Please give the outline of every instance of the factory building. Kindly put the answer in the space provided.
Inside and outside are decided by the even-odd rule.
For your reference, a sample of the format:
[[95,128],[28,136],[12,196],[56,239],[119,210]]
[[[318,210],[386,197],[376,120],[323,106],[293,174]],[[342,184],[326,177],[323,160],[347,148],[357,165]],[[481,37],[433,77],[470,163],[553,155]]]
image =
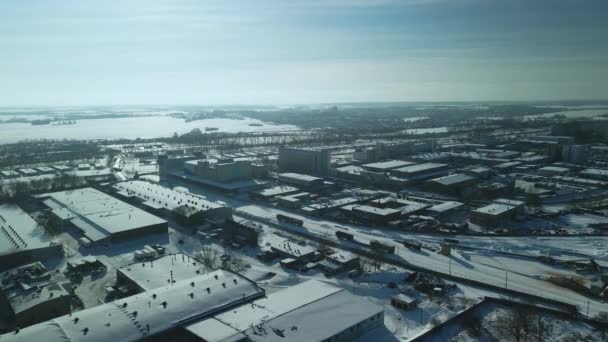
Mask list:
[[367,170],[374,172],[388,172],[392,170],[415,164],[414,162],[398,160],[389,160],[387,161],[372,163],[361,165],[361,167]]
[[425,183],[424,187],[430,191],[447,194],[457,195],[461,193],[466,189],[470,187],[476,183],[477,179],[471,176],[464,174],[452,174],[452,175],[436,178],[430,180]]
[[318,266],[321,270],[327,274],[333,275],[338,274],[352,270],[360,269],[360,260],[359,256],[350,252],[340,251],[327,256],[325,260],[319,262]]
[[55,221],[64,227],[69,224],[79,229],[82,234],[80,241],[85,246],[90,243],[111,240],[122,240],[137,237],[148,234],[161,233],[168,233],[168,222],[155,216],[93,188],[82,188],[76,190],[48,193],[35,196],[50,210]]
[[311,174],[326,175],[330,174],[331,159],[329,150],[321,148],[303,148],[287,147],[281,146],[279,149],[279,154],[278,165],[280,169],[285,172],[302,172]]
[[356,220],[361,221],[372,224],[378,224],[382,225],[395,220],[399,219],[402,215],[401,210],[397,209],[387,208],[379,208],[367,205],[347,205],[340,208],[340,210],[345,216],[353,218]]
[[131,293],[139,293],[169,285],[176,282],[194,278],[203,273],[204,273],[205,267],[195,259],[183,253],[172,254],[164,255],[158,258],[144,262],[137,262],[121,267],[116,270],[117,282],[117,286],[127,286]]
[[588,145],[563,145],[561,148],[561,157],[562,161],[569,163],[578,164],[583,164],[589,160],[590,154],[590,149]]
[[514,218],[518,214],[523,212],[525,208],[524,202],[520,201],[505,199],[498,199],[486,206],[471,211],[470,216],[470,222],[476,224],[483,226],[496,226]]
[[61,244],[54,239],[46,236],[44,231],[38,228],[38,223],[32,219],[29,215],[16,205],[5,204],[0,206],[0,270],[5,270],[12,267],[55,257],[60,257],[64,254]]
[[252,164],[250,160],[218,159],[207,159],[186,161],[184,165],[186,171],[193,175],[209,181],[218,182],[231,182],[251,179],[253,176]]
[[187,192],[180,191],[161,186],[157,184],[143,181],[130,181],[118,183],[113,187],[117,194],[126,200],[133,202],[134,201],[153,213],[166,216],[171,215],[177,218],[180,223],[187,225],[197,225],[204,224],[208,219],[217,222],[224,222],[232,217],[232,209]]
[[426,163],[422,164],[419,164],[407,166],[391,170],[391,173],[393,176],[410,179],[411,180],[418,181],[430,179],[436,177],[442,176],[447,174],[448,166],[447,164],[439,163]]
[[292,173],[282,173],[278,175],[279,182],[298,187],[306,189],[319,188],[323,186],[324,182],[323,178],[316,177],[304,174]]
[[29,342],[34,341],[57,342],[70,341],[97,342],[114,341],[129,342],[155,338],[162,340],[179,340],[178,336],[183,332],[183,327],[210,318],[223,312],[232,312],[232,310],[252,301],[264,297],[265,291],[248,279],[232,272],[220,270],[198,275],[189,279],[179,280],[171,284],[111,302],[63,316],[0,336],[1,341],[12,342]]
[[363,335],[382,326],[384,321],[384,311],[381,307],[363,298],[355,296],[343,289],[318,281],[310,280],[269,295],[252,303],[217,315],[213,317],[187,326],[186,328],[197,341],[213,342],[228,341],[246,341],[259,342],[282,341],[304,342],[311,341],[352,341]]
[[37,262],[0,272],[0,313],[1,330],[12,330],[25,327],[70,313],[72,300],[71,283],[61,274],[49,272],[41,262]]

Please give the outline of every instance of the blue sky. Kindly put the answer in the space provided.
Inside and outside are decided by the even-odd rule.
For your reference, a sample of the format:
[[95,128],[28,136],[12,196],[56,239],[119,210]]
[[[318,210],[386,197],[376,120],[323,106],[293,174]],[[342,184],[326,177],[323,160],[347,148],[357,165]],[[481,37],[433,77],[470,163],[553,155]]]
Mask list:
[[223,1],[85,0],[2,0],[0,4],[0,106],[155,104],[274,104],[375,101],[477,101],[502,100],[607,99],[608,89],[608,0],[316,0],[300,1],[278,0]]

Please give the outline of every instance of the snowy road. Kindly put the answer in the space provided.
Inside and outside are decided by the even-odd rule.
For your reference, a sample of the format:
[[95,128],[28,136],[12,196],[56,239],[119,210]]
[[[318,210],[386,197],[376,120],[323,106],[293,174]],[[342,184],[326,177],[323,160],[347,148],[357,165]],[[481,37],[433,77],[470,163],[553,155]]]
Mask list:
[[[505,267],[501,267],[496,263],[504,263],[506,259],[501,261],[495,256],[484,257],[477,254],[473,259],[466,254],[457,251],[449,257],[424,249],[420,251],[410,250],[394,242],[393,238],[406,237],[410,235],[392,231],[390,232],[380,231],[357,225],[337,223],[317,218],[313,218],[295,214],[280,209],[257,205],[246,205],[236,208],[237,215],[240,212],[259,218],[263,221],[275,221],[275,216],[280,213],[302,219],[306,230],[311,233],[328,238],[335,239],[335,231],[347,229],[352,233],[359,242],[367,243],[371,240],[378,240],[397,246],[396,255],[402,262],[446,274],[450,274],[496,286],[503,287],[522,292],[579,306],[583,314],[587,314],[587,306],[589,302],[589,314],[592,316],[602,311],[608,311],[608,304],[587,297],[569,290],[532,277],[530,276],[544,271],[540,263],[522,260],[517,262],[509,261]],[[513,267],[510,272],[503,270]]]

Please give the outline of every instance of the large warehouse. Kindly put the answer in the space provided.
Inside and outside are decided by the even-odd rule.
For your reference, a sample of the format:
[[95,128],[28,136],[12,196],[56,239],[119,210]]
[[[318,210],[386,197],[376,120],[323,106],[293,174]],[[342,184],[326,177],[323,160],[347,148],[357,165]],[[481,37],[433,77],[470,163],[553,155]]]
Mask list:
[[38,224],[29,215],[16,205],[0,205],[0,270],[5,270],[12,267],[35,261],[41,261],[53,256],[61,256],[63,251],[61,244],[46,235],[44,230],[38,228]]
[[216,221],[223,221],[232,218],[232,208],[205,199],[200,196],[185,192],[172,189],[148,182],[142,181],[129,181],[116,184],[114,187],[118,194],[126,199],[131,199],[135,198],[144,206],[150,210],[164,215],[168,214],[177,215],[180,220],[185,224],[203,224],[207,218]]
[[233,310],[227,311],[216,316],[187,326],[186,329],[201,341],[211,342],[228,341],[302,341],[351,341],[383,325],[384,317],[383,308],[372,303],[365,299],[353,295],[347,291],[319,281],[311,280],[271,294],[264,298],[256,300],[250,305],[244,305]]
[[104,240],[119,240],[151,233],[168,232],[168,223],[164,220],[97,190],[92,188],[83,188],[75,190],[49,193],[36,196],[51,210],[55,218],[64,225],[71,224],[80,230],[87,242],[98,242]]
[[253,282],[237,274],[226,271],[219,270],[210,273],[179,281],[166,286],[63,316],[22,329],[17,333],[13,332],[0,336],[1,341],[40,341],[53,342],[74,341],[99,342],[112,341],[120,342],[140,341],[152,336],[180,329],[185,325],[204,319],[263,297],[266,292]]

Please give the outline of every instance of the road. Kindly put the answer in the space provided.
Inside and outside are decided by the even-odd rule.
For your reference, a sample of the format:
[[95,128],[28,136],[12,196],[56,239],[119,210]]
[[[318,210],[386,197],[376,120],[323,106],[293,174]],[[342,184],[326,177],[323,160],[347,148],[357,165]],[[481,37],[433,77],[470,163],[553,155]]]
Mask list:
[[[276,224],[275,216],[279,213],[302,219],[304,223],[303,229],[314,235],[336,240],[335,232],[347,229],[349,233],[353,234],[356,240],[363,243],[367,243],[371,240],[376,240],[397,246],[395,257],[405,265],[412,265],[448,275],[452,275],[474,280],[498,287],[505,287],[509,289],[579,306],[581,313],[587,314],[587,305],[589,305],[589,315],[593,316],[601,311],[608,311],[608,305],[595,299],[590,298],[570,290],[533,277],[534,272],[526,269],[527,265],[532,264],[537,267],[536,263],[532,263],[521,260],[522,268],[509,271],[490,263],[480,263],[478,258],[467,260],[466,256],[457,252],[450,256],[446,256],[426,249],[418,251],[408,249],[395,243],[392,237],[387,237],[366,227],[357,225],[337,223],[317,218],[312,218],[275,208],[259,205],[245,205],[236,209],[236,215],[243,214],[248,219],[255,219],[262,223],[271,223]],[[297,227],[280,224],[287,229],[301,229]]]

